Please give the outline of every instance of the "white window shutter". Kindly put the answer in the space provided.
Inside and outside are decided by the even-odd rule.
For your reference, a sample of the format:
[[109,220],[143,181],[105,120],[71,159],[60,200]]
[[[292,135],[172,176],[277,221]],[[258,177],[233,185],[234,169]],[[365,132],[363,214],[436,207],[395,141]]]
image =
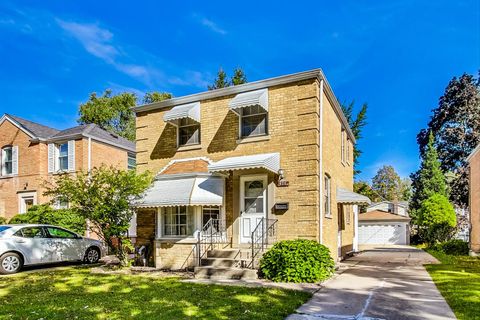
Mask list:
[[68,142],[68,171],[75,171],[75,140],[71,140],[69,141]]
[[55,144],[51,143],[49,144],[48,145],[48,173],[53,173],[55,170]]
[[18,146],[13,146],[12,149],[12,174],[14,175],[18,175]]

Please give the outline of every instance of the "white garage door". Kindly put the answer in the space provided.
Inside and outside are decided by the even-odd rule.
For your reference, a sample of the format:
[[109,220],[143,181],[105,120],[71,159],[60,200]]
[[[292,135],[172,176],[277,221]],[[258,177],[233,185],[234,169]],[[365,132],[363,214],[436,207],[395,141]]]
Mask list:
[[390,224],[359,224],[359,244],[407,244],[406,239],[406,224],[402,223],[394,223]]

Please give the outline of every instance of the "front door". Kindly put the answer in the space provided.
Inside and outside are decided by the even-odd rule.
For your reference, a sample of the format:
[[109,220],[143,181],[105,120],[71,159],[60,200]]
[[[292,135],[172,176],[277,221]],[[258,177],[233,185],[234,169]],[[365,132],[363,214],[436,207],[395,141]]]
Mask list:
[[246,176],[240,178],[240,238],[239,236],[240,243],[250,243],[252,233],[262,218],[266,218],[267,202],[267,176]]

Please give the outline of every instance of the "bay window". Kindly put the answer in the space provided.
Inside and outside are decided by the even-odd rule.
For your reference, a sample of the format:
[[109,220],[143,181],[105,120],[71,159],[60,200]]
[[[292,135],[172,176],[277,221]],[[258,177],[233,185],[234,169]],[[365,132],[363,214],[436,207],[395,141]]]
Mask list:
[[194,208],[190,206],[178,206],[176,207],[167,207],[163,209],[163,236],[167,237],[169,236],[178,237],[182,237],[189,236],[193,235],[194,221]]

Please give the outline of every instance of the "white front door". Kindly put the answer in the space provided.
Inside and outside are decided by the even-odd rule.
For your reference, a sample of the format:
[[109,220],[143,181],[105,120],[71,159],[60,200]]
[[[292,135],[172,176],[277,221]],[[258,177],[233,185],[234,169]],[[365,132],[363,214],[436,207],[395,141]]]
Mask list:
[[267,185],[268,183],[267,176],[245,176],[240,178],[240,238],[239,236],[240,243],[250,243],[252,233],[262,218],[266,218],[267,202]]

